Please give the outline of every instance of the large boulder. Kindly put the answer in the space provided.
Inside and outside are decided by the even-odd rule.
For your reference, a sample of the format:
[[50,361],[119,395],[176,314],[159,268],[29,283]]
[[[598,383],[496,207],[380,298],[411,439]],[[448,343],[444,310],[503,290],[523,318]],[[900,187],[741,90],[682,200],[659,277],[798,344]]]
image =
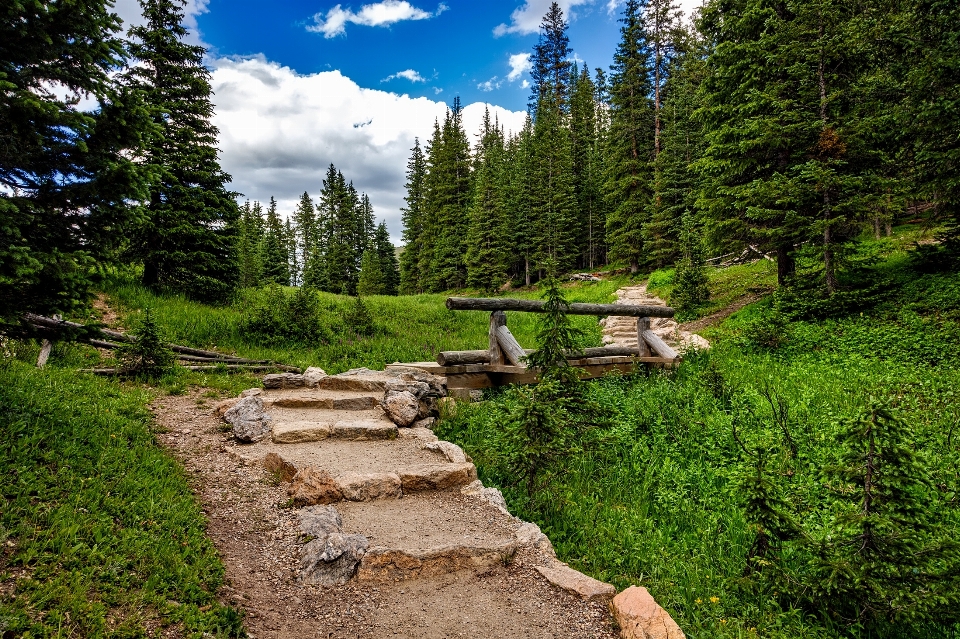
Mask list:
[[621,629],[621,638],[626,639],[685,639],[685,635],[677,624],[663,608],[659,606],[646,589],[642,587],[631,586],[616,596],[611,603],[611,608],[614,618]]
[[342,530],[342,519],[335,507],[327,505],[303,508],[298,513],[300,533],[313,539],[302,547],[300,567],[301,571],[301,579],[304,583],[328,586],[340,585],[347,582],[356,574],[357,568],[369,545],[368,539],[360,535],[343,535]]
[[288,489],[288,493],[296,506],[308,506],[320,504],[329,504],[342,501],[343,495],[335,480],[327,471],[307,467],[299,470],[293,478],[291,485]]
[[342,518],[338,510],[333,505],[315,505],[303,508],[298,511],[299,528],[301,535],[317,538],[326,538],[329,534],[342,532]]
[[388,417],[397,425],[403,427],[407,427],[417,420],[420,410],[420,404],[416,396],[408,391],[399,391],[391,390],[386,392],[381,405]]
[[264,409],[262,398],[258,396],[250,396],[241,399],[231,408],[224,413],[224,420],[232,425],[235,437],[240,441],[249,443],[261,441],[271,432],[271,419]]

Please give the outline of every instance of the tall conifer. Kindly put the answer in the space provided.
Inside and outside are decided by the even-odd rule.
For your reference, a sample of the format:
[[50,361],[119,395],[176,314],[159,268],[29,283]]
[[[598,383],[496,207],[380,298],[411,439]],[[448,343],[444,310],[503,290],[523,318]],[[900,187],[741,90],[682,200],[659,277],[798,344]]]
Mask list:
[[284,286],[290,285],[289,254],[286,229],[278,213],[276,200],[271,197],[266,216],[266,230],[264,236],[262,252],[263,259],[264,280]]
[[469,214],[469,227],[467,241],[467,285],[487,291],[495,291],[507,280],[507,239],[506,208],[504,202],[504,157],[505,153],[503,133],[498,124],[491,121],[489,111],[486,109],[474,160],[474,192]]
[[400,257],[400,292],[404,294],[423,293],[424,285],[419,267],[419,261],[423,243],[426,239],[423,234],[425,185],[427,168],[426,160],[417,137],[407,165],[405,207],[401,209],[403,228],[404,249]]

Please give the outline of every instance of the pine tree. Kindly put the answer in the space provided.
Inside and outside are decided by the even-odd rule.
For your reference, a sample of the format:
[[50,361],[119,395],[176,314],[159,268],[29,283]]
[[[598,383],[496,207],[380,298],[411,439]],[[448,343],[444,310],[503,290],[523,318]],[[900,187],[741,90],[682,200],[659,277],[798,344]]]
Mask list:
[[262,249],[263,276],[266,281],[284,286],[290,285],[289,253],[285,226],[278,213],[276,200],[271,197],[266,216],[266,230],[264,236]]
[[595,237],[603,226],[597,224],[600,216],[601,184],[601,169],[598,139],[596,88],[586,67],[576,75],[571,97],[570,112],[571,152],[572,156],[571,168],[577,215],[576,225],[578,265],[592,269],[596,264],[597,246]]
[[571,83],[571,68],[569,38],[567,34],[568,25],[564,18],[562,10],[557,2],[552,2],[540,25],[539,41],[534,47],[531,64],[532,91],[528,107],[535,121],[542,100],[548,97],[554,107],[564,110]]
[[435,234],[434,246],[429,269],[431,290],[435,292],[464,286],[466,282],[465,247],[468,223],[468,210],[471,192],[470,149],[469,142],[462,123],[462,108],[457,97],[452,108],[447,114],[441,131],[440,144],[431,146],[432,163],[428,168],[427,206]]
[[403,228],[404,249],[400,257],[400,292],[404,294],[416,294],[424,291],[424,283],[419,267],[420,256],[425,238],[423,234],[425,185],[427,167],[425,158],[419,142],[417,137],[407,168],[405,189],[407,193],[405,197],[406,207],[401,209]]
[[331,164],[324,182],[324,189],[322,197],[329,216],[327,235],[326,270],[326,291],[351,295],[355,294],[360,261],[363,255],[357,253],[358,243],[357,239],[358,229],[362,227],[357,220],[360,207],[359,196],[351,184],[347,184],[343,174]]
[[146,24],[132,28],[130,49],[138,63],[127,73],[131,83],[141,92],[152,109],[156,128],[148,143],[147,162],[160,174],[151,191],[146,220],[134,238],[134,254],[144,263],[143,280],[146,285],[180,291],[200,300],[221,301],[229,296],[238,283],[239,273],[236,245],[239,211],[234,194],[225,188],[232,178],[220,168],[217,146],[217,129],[209,122],[213,114],[209,71],[203,64],[204,48],[183,42],[187,32],[182,25],[184,0],[141,0]]
[[486,109],[474,160],[474,193],[470,213],[468,236],[466,245],[467,285],[486,291],[496,291],[507,280],[506,209],[503,202],[504,160],[505,151],[503,134],[497,123],[491,121],[489,111]]
[[284,243],[287,253],[287,261],[289,268],[290,284],[293,286],[300,286],[302,282],[302,272],[301,253],[299,250],[297,238],[299,233],[299,229],[294,224],[289,216],[285,221],[284,228]]
[[536,241],[534,230],[533,197],[534,186],[533,167],[533,123],[528,114],[523,128],[517,136],[511,139],[507,145],[508,167],[505,182],[505,203],[508,228],[508,245],[514,261],[510,271],[522,280],[526,286],[530,286],[535,262]]
[[388,295],[398,295],[400,284],[400,272],[395,248],[392,242],[385,222],[380,222],[376,231],[373,243],[373,249],[377,256],[383,276],[384,287],[383,294]]
[[316,250],[318,230],[317,223],[316,208],[308,193],[304,192],[301,196],[293,216],[295,231],[293,239],[293,256],[299,260],[300,268],[294,273],[294,284],[299,285],[306,285],[316,287],[306,283],[308,271],[310,272],[310,261],[322,257]]
[[439,122],[435,121],[434,130],[425,147],[425,170],[421,214],[421,227],[420,236],[424,240],[418,244],[419,252],[416,267],[419,285],[418,292],[432,292],[434,283],[431,270],[436,250],[436,242],[440,229],[438,200],[440,196],[440,158],[442,151],[442,132]]
[[247,288],[260,286],[263,277],[262,245],[265,233],[265,222],[262,215],[262,209],[259,201],[252,204],[248,200],[241,210],[240,233],[238,244],[238,249],[240,265],[240,286]]
[[363,253],[356,291],[358,296],[381,295],[385,294],[386,285],[381,260],[374,249],[368,249]]
[[[38,0],[31,2],[4,3],[0,19],[0,201],[0,330],[18,323],[24,312],[49,314],[70,312],[88,301],[95,261],[102,266],[118,261],[119,241],[127,237],[136,220],[134,204],[146,198],[149,172],[138,162],[144,142],[142,136],[151,132],[150,116],[136,94],[127,92],[110,74],[125,63],[123,41],[117,37],[121,21],[109,11],[111,3],[94,0],[81,3]],[[92,95],[101,106],[87,113],[75,108],[75,100],[56,98],[48,87],[60,86],[77,95]]]
[[632,272],[637,272],[644,258],[643,227],[647,220],[647,207],[651,199],[651,164],[654,154],[654,109],[650,96],[653,92],[651,78],[652,63],[647,31],[641,4],[638,0],[627,0],[622,19],[621,38],[614,59],[609,91],[611,107],[609,132],[607,138],[607,174],[605,184],[605,194],[610,205],[606,221],[606,237],[610,259],[628,261]]

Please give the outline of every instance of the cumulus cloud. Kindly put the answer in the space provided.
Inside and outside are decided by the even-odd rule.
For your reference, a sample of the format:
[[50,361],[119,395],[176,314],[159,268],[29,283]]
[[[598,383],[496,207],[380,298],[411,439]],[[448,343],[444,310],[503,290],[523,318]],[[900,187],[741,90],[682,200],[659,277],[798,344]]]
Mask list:
[[[183,26],[188,30],[186,41],[194,45],[208,46],[202,40],[198,24],[198,16],[208,12],[209,0],[188,0],[183,8],[184,14]],[[113,10],[123,21],[123,29],[124,33],[131,27],[145,24],[141,7],[138,0],[116,0]]]
[[344,35],[347,23],[368,26],[388,26],[403,21],[428,19],[441,14],[448,8],[445,4],[441,3],[435,12],[428,12],[414,6],[405,0],[385,0],[378,3],[363,5],[359,12],[353,12],[350,8],[345,9],[339,4],[328,10],[326,14],[318,13],[313,16],[315,24],[307,26],[308,31],[322,33],[325,38],[332,38],[339,35]]
[[530,60],[531,54],[527,52],[515,54],[509,56],[509,65],[511,69],[507,76],[508,81],[513,82],[519,79],[526,72],[532,69],[532,64]]
[[384,78],[381,82],[387,82],[399,78],[406,79],[412,82],[420,82],[422,83],[428,81],[416,71],[408,68],[407,70],[401,71]]
[[[547,12],[553,0],[526,0],[523,5],[512,11],[510,25],[503,23],[494,28],[494,35],[498,37],[511,33],[522,34],[537,33],[543,17]],[[556,0],[565,16],[569,20],[571,9],[577,5],[590,4],[594,0]]]
[[494,90],[499,89],[502,84],[499,80],[498,76],[494,76],[494,77],[484,82],[479,83],[477,86],[478,89],[485,92],[489,92]]
[[[318,196],[326,169],[333,162],[359,190],[370,195],[378,219],[386,220],[394,241],[399,243],[401,228],[399,209],[403,204],[406,163],[416,136],[423,142],[432,134],[434,121],[443,119],[447,108],[445,103],[361,87],[337,70],[304,75],[261,57],[214,60],[212,79],[216,115],[212,121],[220,129],[221,166],[234,177],[231,187],[249,198],[264,201],[276,196],[281,211],[289,215],[303,191]],[[526,115],[490,105],[491,113],[508,131],[520,132]],[[464,108],[463,122],[472,141],[480,127],[485,105],[477,102]]]

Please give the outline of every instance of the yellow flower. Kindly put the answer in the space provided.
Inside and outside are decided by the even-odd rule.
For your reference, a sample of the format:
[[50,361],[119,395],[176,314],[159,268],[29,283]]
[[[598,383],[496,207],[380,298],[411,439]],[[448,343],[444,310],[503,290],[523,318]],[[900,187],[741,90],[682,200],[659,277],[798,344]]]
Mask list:
[[714,604],[718,603],[719,602],[719,598],[715,596],[711,596],[713,597],[710,597],[710,602]]
[[722,618],[721,620],[720,620],[722,624],[726,624],[727,622],[727,620]]
[[702,599],[698,598],[695,601],[695,603],[699,604],[702,603]]

